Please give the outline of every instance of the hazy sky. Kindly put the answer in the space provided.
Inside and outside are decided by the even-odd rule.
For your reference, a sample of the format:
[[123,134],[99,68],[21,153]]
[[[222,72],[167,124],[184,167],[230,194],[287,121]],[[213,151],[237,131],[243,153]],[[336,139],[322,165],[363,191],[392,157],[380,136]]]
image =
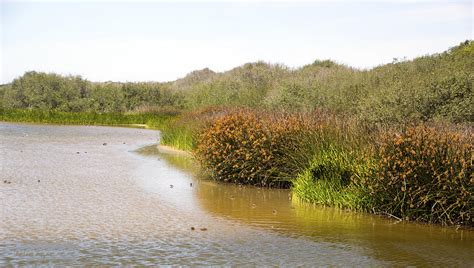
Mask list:
[[0,55],[1,83],[6,83],[30,70],[80,75],[92,81],[167,81],[182,77],[192,70],[208,67],[216,71],[224,71],[247,62],[261,60],[296,67],[310,63],[317,59],[330,59],[356,67],[366,68],[389,62],[394,58],[413,57],[442,51],[467,39],[473,39],[472,19],[473,9],[471,1],[408,1],[350,2],[338,1],[298,2],[210,2],[204,3],[164,2],[148,1],[139,3],[106,1],[98,2],[17,2],[0,0],[1,25],[0,29],[1,45]]

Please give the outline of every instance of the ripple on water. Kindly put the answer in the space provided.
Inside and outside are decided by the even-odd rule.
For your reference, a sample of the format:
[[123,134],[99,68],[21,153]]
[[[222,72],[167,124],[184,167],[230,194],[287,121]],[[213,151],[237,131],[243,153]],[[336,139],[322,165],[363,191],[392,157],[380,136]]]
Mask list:
[[[461,252],[444,261],[414,248],[412,255],[406,253],[406,243],[401,243],[407,236],[392,234],[400,231],[433,235],[432,240],[426,239],[420,242],[423,246],[433,241],[440,241],[445,247],[433,245],[429,252],[454,252],[467,247],[453,234],[441,235],[436,231],[429,233],[426,229],[387,227],[391,222],[336,212],[323,212],[296,206],[288,200],[288,191],[262,189],[213,184],[196,179],[184,169],[178,169],[162,156],[152,155],[145,156],[135,153],[136,149],[156,142],[159,133],[151,130],[103,127],[33,125],[0,123],[0,165],[0,265],[142,265],[165,264],[216,265],[321,265],[344,266],[348,264],[361,266],[391,264],[425,264],[430,262],[444,264],[453,259],[465,260],[461,264],[472,263],[472,258]],[[396,245],[385,251],[381,248],[390,244]],[[465,238],[472,242],[472,235],[468,234]],[[1,183],[5,180],[12,180],[11,184]],[[405,249],[397,249],[401,244]],[[201,231],[204,226],[208,231]]]

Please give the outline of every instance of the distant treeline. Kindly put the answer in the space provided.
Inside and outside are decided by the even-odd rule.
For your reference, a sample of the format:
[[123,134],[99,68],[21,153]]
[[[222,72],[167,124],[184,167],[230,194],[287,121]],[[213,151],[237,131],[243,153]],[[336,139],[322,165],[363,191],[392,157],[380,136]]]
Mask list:
[[11,84],[5,85],[0,88],[0,94],[3,108],[49,110],[65,112],[85,112],[108,113],[119,113],[121,112],[147,110],[158,107],[181,107],[179,94],[174,93],[170,87],[162,83],[124,83],[112,82],[96,83],[88,81],[79,76],[63,76],[56,74],[31,71],[26,73],[22,76],[14,80]]
[[474,42],[466,41],[442,53],[421,57],[408,61],[395,60],[391,63],[368,70],[360,70],[339,64],[329,60],[317,61],[297,69],[292,69],[282,65],[261,62],[249,63],[226,72],[218,73],[205,69],[192,72],[185,77],[169,83],[118,83],[114,82],[98,83],[90,82],[78,76],[65,76],[35,72],[28,72],[11,83],[0,87],[1,107],[6,108],[35,109],[80,112],[110,112],[147,111],[158,108],[169,107],[192,110],[212,106],[263,108],[267,110],[310,111],[323,108],[339,113],[355,114],[363,121],[379,123],[387,123],[407,121],[427,121],[474,122],[472,84],[474,73]]

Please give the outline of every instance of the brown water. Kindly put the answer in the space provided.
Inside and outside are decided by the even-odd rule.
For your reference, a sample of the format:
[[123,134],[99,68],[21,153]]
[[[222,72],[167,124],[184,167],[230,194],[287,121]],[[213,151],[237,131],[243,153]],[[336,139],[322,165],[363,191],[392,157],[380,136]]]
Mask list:
[[192,160],[182,156],[159,153],[155,146],[159,133],[151,130],[123,128],[73,126],[53,126],[0,123],[0,266],[13,265],[142,265],[165,264],[190,265],[286,265],[377,266],[384,265],[407,266],[474,266],[474,232],[434,226],[401,223],[374,216],[325,208],[316,208],[293,201],[288,190],[263,189],[215,183],[197,178]]

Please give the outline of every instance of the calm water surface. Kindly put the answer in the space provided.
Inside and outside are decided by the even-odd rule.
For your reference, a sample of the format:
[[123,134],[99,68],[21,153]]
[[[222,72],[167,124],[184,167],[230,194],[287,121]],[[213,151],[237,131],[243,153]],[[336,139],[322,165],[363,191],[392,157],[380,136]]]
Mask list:
[[307,206],[292,200],[289,190],[273,190],[214,183],[197,177],[193,161],[184,156],[160,153],[156,146],[159,136],[159,132],[142,129],[76,126],[54,126],[0,123],[0,266],[13,265],[151,265],[155,264],[210,265],[269,265],[394,266],[474,266],[474,231],[441,228],[434,226],[400,223],[374,216],[331,209]]

